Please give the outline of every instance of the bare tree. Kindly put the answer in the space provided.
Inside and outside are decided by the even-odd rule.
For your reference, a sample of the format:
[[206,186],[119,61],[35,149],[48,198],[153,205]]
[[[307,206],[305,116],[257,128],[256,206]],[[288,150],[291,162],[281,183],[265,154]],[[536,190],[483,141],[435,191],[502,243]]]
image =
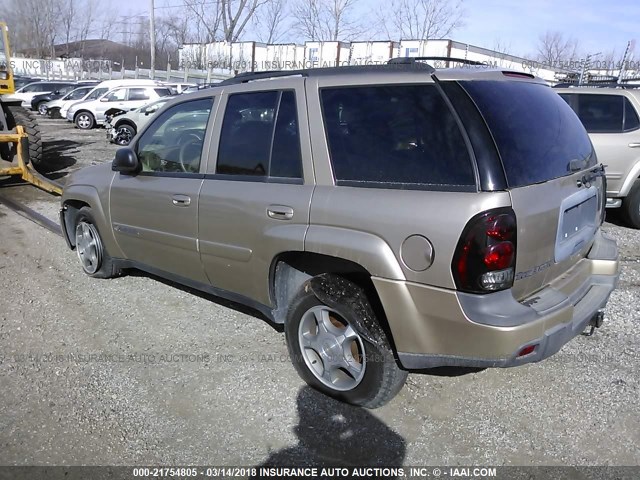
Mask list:
[[573,38],[565,37],[563,33],[559,32],[548,31],[540,37],[537,48],[538,52],[538,59],[548,65],[554,67],[561,67],[563,62],[575,59],[578,51],[578,44],[577,40]]
[[392,0],[384,5],[378,12],[378,19],[382,30],[388,38],[425,40],[430,39],[441,39],[447,37],[455,30],[464,24],[464,15],[463,0]]
[[62,0],[61,4],[60,17],[59,17],[62,25],[66,46],[66,55],[69,56],[70,52],[70,46],[69,44],[72,38],[75,27],[76,5],[75,0]]
[[362,33],[364,29],[359,21],[355,17],[354,10],[359,0],[297,0],[293,8],[295,21],[294,28],[298,34],[312,41],[330,41],[349,40]]
[[221,34],[220,26],[222,22],[223,0],[216,0],[213,2],[208,2],[205,0],[183,0],[185,6],[195,20],[192,25],[195,29],[196,41],[203,43],[208,43],[221,39]]
[[203,43],[207,43],[218,40],[224,40],[228,42],[235,42],[241,37],[248,23],[254,16],[260,6],[274,0],[183,0],[185,6],[195,17],[198,21],[197,27],[206,30],[206,37]]
[[258,39],[263,42],[269,44],[281,41],[284,36],[288,14],[288,10],[284,0],[271,0],[261,6],[254,18],[254,26]]
[[323,10],[322,0],[297,0],[293,7],[293,13],[295,18],[294,29],[303,37],[311,41],[323,40],[322,28],[324,15]]

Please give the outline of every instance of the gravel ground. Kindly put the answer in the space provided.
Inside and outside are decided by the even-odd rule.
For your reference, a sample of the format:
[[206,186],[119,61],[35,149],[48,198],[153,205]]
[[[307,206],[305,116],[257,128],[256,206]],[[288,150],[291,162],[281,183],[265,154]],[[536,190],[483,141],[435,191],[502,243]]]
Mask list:
[[[187,465],[259,465],[267,463],[297,464],[327,460],[344,464],[464,465],[469,464],[525,465],[640,465],[640,456],[640,260],[640,233],[608,221],[605,229],[618,240],[623,260],[622,279],[608,306],[605,324],[594,337],[578,336],[559,353],[544,362],[512,369],[492,369],[464,375],[410,375],[407,385],[389,405],[374,411],[353,408],[325,398],[304,386],[287,359],[283,335],[274,327],[243,309],[141,273],[106,281],[86,277],[62,239],[0,205],[0,465],[134,465],[138,464]],[[63,121],[42,120],[46,154],[57,159],[50,175],[63,181],[65,173],[88,164],[110,160],[116,148],[106,142],[103,130],[80,131]],[[9,184],[1,192],[52,218],[56,218],[58,200],[31,187]]]

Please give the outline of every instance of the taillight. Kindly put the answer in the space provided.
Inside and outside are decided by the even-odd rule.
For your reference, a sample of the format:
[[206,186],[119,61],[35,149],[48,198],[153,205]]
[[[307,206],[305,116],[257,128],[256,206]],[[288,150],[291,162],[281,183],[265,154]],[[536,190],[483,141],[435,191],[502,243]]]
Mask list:
[[470,220],[464,230],[458,243],[452,264],[452,269],[457,288],[462,291],[473,293],[486,293],[510,288],[513,284],[515,271],[517,236],[516,219],[515,214],[511,208],[500,208],[481,213]]

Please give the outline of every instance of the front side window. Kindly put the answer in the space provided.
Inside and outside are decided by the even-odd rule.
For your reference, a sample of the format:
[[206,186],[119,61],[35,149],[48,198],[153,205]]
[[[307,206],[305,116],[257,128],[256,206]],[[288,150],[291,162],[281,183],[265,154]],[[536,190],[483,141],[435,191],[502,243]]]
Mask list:
[[75,100],[82,99],[87,93],[90,89],[80,88],[75,90],[74,90],[66,95],[64,98],[66,100]]
[[462,134],[454,117],[435,85],[385,85],[327,88],[321,89],[321,99],[326,133],[335,180],[338,185],[366,186],[382,186],[386,188],[440,188],[444,186],[475,186],[475,177],[469,153]]
[[97,99],[109,90],[106,88],[96,88],[91,94],[87,96],[86,100],[93,100]]
[[299,132],[295,95],[293,91],[271,91],[230,95],[224,116],[218,154],[216,173],[230,175],[244,175],[264,177],[269,176],[279,178],[301,178],[302,174]]
[[23,87],[21,91],[23,93],[33,93],[42,91],[43,90],[39,90],[39,86],[38,83],[33,83],[35,84],[30,84]]
[[137,143],[136,152],[141,163],[143,172],[170,173],[198,173],[200,168],[203,144],[209,117],[213,103],[213,98],[206,98],[181,103],[173,106],[160,115],[143,134]]
[[126,89],[118,89],[113,91],[106,96],[108,102],[124,101],[126,98]]

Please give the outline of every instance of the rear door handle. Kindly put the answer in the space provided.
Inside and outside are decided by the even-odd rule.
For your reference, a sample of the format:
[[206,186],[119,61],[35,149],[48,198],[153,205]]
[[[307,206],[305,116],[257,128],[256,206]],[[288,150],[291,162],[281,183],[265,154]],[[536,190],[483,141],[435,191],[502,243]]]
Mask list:
[[287,206],[279,205],[270,205],[267,210],[268,217],[275,219],[285,220],[289,220],[293,218],[294,212],[293,208]]
[[191,198],[190,197],[186,195],[177,194],[172,196],[172,201],[173,205],[178,206],[189,206],[191,202]]
[[640,142],[633,142],[635,143],[630,143],[627,145],[631,148],[639,148],[640,146]]

